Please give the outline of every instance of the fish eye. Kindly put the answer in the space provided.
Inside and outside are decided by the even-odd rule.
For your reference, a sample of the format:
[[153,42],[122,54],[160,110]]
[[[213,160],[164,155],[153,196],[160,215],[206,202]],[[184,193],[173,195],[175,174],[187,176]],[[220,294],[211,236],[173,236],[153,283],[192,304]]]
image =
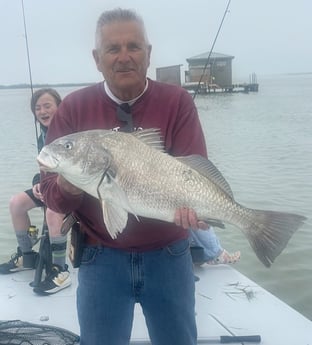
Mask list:
[[71,141],[67,141],[64,145],[65,149],[70,150],[73,148],[73,143]]

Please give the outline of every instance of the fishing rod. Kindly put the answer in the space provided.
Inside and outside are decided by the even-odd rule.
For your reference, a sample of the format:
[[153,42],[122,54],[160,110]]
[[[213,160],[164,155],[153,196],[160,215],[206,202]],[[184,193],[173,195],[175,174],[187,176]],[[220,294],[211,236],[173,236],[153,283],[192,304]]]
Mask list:
[[211,48],[208,55],[204,68],[199,81],[197,87],[193,96],[193,100],[195,100],[195,98],[199,91],[200,87],[200,85],[204,76],[206,70],[210,62],[210,58],[221,29],[223,25],[223,23],[227,13],[230,11],[228,11],[231,1],[232,0],[228,0],[227,6],[226,7],[221,21],[215,37]]
[[[22,12],[23,16],[24,32],[26,48],[27,58],[28,65],[29,79],[30,83],[31,97],[33,97],[34,92],[32,76],[32,71],[31,67],[30,56],[28,40],[27,30],[25,13],[24,6],[24,2],[25,1],[21,0]],[[39,154],[39,146],[38,141],[39,135],[37,125],[37,121],[35,116],[34,114],[34,118],[35,134],[36,136],[37,150]]]
[[[33,281],[29,285],[34,288],[38,286],[41,281],[44,267],[47,275],[51,270],[52,264],[52,257],[51,244],[49,238],[49,231],[46,220],[46,205],[43,208],[43,213],[42,234],[40,238],[39,254],[39,258],[37,259],[37,263]],[[25,1],[21,0],[24,26],[24,31],[26,47],[27,54],[28,68],[30,84],[31,96],[33,99],[34,90],[32,78],[32,74],[30,58],[27,30],[25,13],[24,6],[24,2]],[[39,136],[37,124],[37,119],[34,113],[34,121],[37,149],[39,154],[39,145],[38,140]]]

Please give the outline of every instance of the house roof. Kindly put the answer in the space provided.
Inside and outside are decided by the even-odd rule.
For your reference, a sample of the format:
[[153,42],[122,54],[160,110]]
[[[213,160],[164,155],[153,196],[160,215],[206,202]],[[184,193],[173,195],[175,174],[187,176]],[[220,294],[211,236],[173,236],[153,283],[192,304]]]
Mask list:
[[[232,59],[235,57],[233,56],[224,54],[213,52],[212,52],[210,56],[211,59]],[[210,52],[207,52],[200,54],[186,59],[187,62],[195,60],[202,60],[202,59],[206,60],[208,57]]]

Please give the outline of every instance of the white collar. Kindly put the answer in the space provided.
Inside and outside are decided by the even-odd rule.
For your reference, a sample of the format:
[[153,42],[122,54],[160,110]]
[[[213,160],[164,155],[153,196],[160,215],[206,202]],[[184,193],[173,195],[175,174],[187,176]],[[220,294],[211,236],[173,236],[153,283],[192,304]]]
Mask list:
[[146,79],[146,82],[145,87],[141,94],[133,99],[127,101],[123,101],[118,98],[112,93],[107,84],[104,80],[104,83],[103,81],[104,89],[106,93],[112,100],[118,104],[127,103],[131,106],[145,93],[148,87],[148,79]]

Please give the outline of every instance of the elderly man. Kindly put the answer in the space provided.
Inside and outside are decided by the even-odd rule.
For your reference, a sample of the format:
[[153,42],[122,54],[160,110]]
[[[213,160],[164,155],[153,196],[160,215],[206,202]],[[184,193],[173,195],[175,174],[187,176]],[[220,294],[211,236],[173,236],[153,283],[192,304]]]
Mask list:
[[[139,221],[130,215],[125,231],[113,240],[108,233],[103,222],[101,209],[97,200],[78,189],[65,180],[61,175],[51,174],[42,174],[41,189],[48,206],[58,212],[67,213],[71,212],[79,219],[85,240],[81,264],[79,270],[79,285],[77,293],[77,302],[78,314],[81,331],[81,345],[124,345],[129,343],[135,303],[139,303],[142,307],[151,340],[154,345],[196,345],[197,337],[194,306],[195,302],[194,292],[195,288],[189,244],[189,228],[208,227],[197,220],[195,212],[186,208],[177,210],[174,224],[143,218]],[[177,156],[196,154],[206,156],[206,145],[195,105],[188,93],[180,87],[160,83],[147,78],[147,72],[150,62],[151,46],[148,40],[142,19],[133,11],[120,9],[102,13],[97,23],[95,47],[93,54],[98,70],[102,73],[105,81],[72,93],[64,99],[48,131],[47,139],[48,143],[58,137],[83,130],[100,129],[129,130],[136,130],[150,128],[159,128],[164,139],[165,148],[168,153]]]

